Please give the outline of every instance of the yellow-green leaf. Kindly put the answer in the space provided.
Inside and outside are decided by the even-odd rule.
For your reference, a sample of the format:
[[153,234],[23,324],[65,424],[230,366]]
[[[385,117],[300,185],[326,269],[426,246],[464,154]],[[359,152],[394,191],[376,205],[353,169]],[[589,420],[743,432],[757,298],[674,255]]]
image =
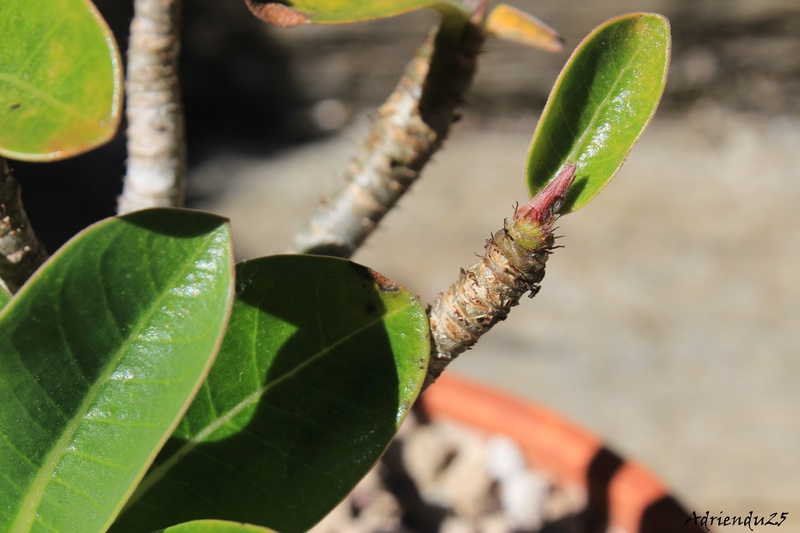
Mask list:
[[348,23],[390,17],[427,7],[432,7],[443,10],[454,9],[469,14],[473,11],[471,4],[477,3],[470,0],[312,0],[270,1],[266,0],[245,0],[252,12],[260,18],[276,26],[289,27],[307,23],[330,24]]
[[0,5],[0,155],[19,160],[55,160],[79,154],[106,142],[114,135],[120,119],[121,73],[119,54],[112,34],[92,3],[87,0],[1,0]]
[[196,521],[186,522],[178,525],[166,528],[162,533],[277,533],[274,530],[244,523],[215,520],[198,520]]

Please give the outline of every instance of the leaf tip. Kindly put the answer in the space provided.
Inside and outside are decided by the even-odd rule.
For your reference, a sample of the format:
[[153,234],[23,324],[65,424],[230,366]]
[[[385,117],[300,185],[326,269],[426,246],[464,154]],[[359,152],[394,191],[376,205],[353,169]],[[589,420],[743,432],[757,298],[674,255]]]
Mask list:
[[502,39],[545,50],[551,52],[559,52],[563,47],[565,41],[556,31],[537,18],[521,10],[506,4],[499,4],[491,12],[487,18],[484,28],[485,33]]

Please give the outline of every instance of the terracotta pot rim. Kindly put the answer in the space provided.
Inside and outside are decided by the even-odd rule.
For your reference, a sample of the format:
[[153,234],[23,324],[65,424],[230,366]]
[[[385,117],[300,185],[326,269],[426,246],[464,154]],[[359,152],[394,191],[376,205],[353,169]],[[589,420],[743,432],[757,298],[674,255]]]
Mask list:
[[686,533],[694,531],[693,527],[686,527],[685,520],[690,515],[657,477],[641,464],[626,460],[605,446],[603,441],[589,431],[569,421],[550,409],[449,373],[440,377],[420,398],[421,407],[432,419],[443,418],[451,419],[489,433],[509,436],[521,446],[532,466],[551,476],[558,485],[579,487],[587,495],[587,509],[595,520],[603,521],[626,533],[652,533],[675,530],[679,527]]

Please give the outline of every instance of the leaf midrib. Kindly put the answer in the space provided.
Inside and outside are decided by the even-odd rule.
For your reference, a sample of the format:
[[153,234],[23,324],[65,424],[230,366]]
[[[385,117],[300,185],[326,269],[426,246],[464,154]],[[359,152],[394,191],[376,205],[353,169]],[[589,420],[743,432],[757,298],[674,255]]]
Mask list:
[[625,74],[632,68],[632,65],[642,52],[642,47],[639,47],[625,64],[623,68],[619,70],[617,75],[611,88],[601,102],[595,106],[595,110],[589,124],[585,128],[574,145],[576,147],[571,150],[567,159],[569,161],[581,152],[586,142],[586,138],[592,136],[593,132],[597,131],[596,124],[600,121],[600,117],[604,114],[603,111],[609,107],[609,103],[617,93]]

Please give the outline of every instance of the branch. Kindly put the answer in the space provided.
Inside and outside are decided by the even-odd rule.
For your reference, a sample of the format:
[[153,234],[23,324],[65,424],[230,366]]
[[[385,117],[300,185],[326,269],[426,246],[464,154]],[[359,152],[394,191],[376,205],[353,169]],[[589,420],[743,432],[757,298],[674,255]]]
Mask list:
[[294,237],[293,251],[300,253],[311,253],[350,257],[372,232],[380,221],[417,179],[425,165],[441,146],[464,101],[464,95],[474,76],[477,57],[484,39],[479,23],[465,17],[445,16],[439,28],[417,52],[394,91],[380,109],[376,120],[359,153],[351,162],[346,172],[345,184],[311,219],[306,227]]
[[479,338],[497,323],[503,320],[527,291],[534,297],[545,274],[545,264],[554,247],[553,225],[574,177],[575,165],[566,165],[552,182],[533,198],[529,204],[516,210],[511,223],[506,222],[503,229],[497,232],[487,241],[482,260],[461,273],[460,277],[444,294],[440,293],[429,311],[432,349],[423,391],[435,381],[449,363],[477,342]]
[[0,156],[0,279],[12,294],[16,292],[47,258],[47,253],[36,237],[31,227],[21,201],[20,187],[14,179],[5,159]]
[[119,199],[118,210],[120,214],[148,207],[183,205],[185,192],[186,156],[184,122],[178,77],[179,35],[181,0],[135,0],[135,13],[131,28],[126,87],[127,94],[128,144],[128,160],[123,192]]

